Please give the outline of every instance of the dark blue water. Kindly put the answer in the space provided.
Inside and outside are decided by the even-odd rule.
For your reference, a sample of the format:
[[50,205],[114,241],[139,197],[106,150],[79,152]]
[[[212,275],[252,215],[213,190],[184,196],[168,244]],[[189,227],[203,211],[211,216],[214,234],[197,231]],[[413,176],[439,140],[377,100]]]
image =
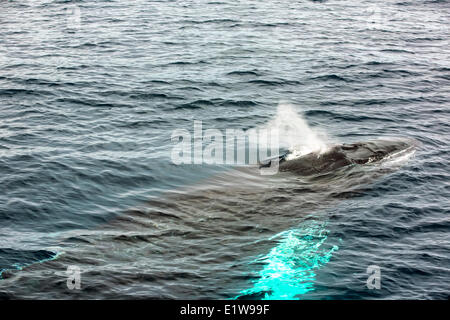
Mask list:
[[[450,54],[449,37],[450,3],[446,1],[218,1],[196,0],[172,1],[0,1],[0,298],[107,298],[390,299],[447,299],[450,291],[450,243],[449,230]],[[193,130],[194,120],[202,120],[204,129],[244,129],[280,125],[280,121],[313,132],[324,142],[352,142],[389,136],[415,139],[420,143],[414,155],[389,166],[363,168],[319,182],[302,180],[286,173],[268,177],[215,165],[175,165],[171,160],[173,130]],[[366,268],[372,264],[381,267],[381,289],[368,290]],[[69,265],[81,268],[81,290],[69,290],[65,284]],[[289,130],[281,140],[293,140]],[[301,141],[309,146],[317,141]]]

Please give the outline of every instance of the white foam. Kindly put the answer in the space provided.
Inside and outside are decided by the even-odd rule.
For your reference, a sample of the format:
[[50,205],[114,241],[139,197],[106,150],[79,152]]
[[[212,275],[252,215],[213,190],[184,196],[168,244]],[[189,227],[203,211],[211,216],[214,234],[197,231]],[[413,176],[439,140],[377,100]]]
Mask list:
[[274,130],[277,135],[278,133],[280,148],[287,149],[291,152],[286,159],[288,160],[302,156],[312,152],[317,152],[321,153],[327,149],[327,142],[326,134],[310,127],[302,116],[296,112],[295,106],[289,103],[279,103],[276,116],[265,125],[264,128]]
[[411,147],[389,155],[382,160],[381,165],[382,166],[389,167],[403,166],[408,160],[414,156],[415,152],[416,151],[414,146],[411,146]]

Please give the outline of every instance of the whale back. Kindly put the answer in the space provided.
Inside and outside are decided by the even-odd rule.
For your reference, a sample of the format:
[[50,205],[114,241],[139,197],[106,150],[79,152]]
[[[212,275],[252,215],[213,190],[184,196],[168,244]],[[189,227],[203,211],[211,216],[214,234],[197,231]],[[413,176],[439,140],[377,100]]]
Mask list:
[[313,152],[298,158],[291,160],[285,160],[285,156],[279,164],[279,170],[293,172],[300,175],[306,176],[316,174],[326,173],[340,168],[354,164],[365,164],[380,161],[388,155],[405,149],[410,146],[407,142],[403,141],[377,140],[378,141],[360,142],[350,144],[334,145],[324,152]]

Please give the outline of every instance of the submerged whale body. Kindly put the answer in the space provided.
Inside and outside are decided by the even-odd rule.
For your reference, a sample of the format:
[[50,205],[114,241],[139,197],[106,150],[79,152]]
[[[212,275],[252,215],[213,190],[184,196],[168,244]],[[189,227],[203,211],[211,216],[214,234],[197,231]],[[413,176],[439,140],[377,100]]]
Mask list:
[[[404,140],[382,140],[380,139],[371,141],[337,145],[332,146],[323,152],[312,152],[301,157],[290,160],[288,156],[292,153],[289,151],[279,156],[279,171],[286,171],[293,172],[300,175],[305,176],[330,172],[347,166],[357,164],[361,165],[380,161],[391,155],[408,150],[413,147],[413,142]],[[272,158],[261,164],[261,167],[270,167],[274,159]]]

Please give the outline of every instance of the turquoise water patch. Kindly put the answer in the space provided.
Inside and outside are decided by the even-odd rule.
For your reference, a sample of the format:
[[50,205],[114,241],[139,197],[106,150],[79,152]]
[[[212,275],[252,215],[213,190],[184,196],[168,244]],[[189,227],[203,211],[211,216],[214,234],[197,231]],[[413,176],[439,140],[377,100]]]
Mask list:
[[308,292],[314,290],[314,283],[316,276],[316,272],[330,260],[334,251],[338,250],[338,246],[325,244],[329,232],[326,228],[327,222],[311,221],[305,221],[300,228],[283,232],[276,235],[271,239],[280,238],[278,245],[270,250],[268,254],[252,262],[253,263],[265,263],[264,267],[259,273],[259,279],[254,283],[252,288],[243,290],[237,299],[246,299],[259,298],[265,300],[284,300],[299,299],[299,296]]
[[58,254],[50,251],[44,250],[17,250],[9,248],[0,248],[0,279],[2,279],[2,273],[7,270],[21,270],[25,267],[29,266],[35,263],[41,263],[47,261],[53,260],[57,258]]

